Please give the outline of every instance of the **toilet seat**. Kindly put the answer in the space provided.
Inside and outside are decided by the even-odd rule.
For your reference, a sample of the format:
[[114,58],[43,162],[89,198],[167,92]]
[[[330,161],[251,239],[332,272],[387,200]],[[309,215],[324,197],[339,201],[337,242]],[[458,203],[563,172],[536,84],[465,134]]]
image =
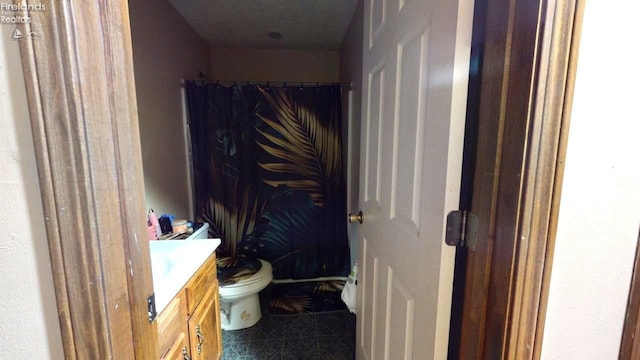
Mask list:
[[232,285],[242,280],[245,280],[254,275],[261,269],[262,263],[257,258],[239,257],[221,257],[216,259],[217,267],[217,275],[218,281],[221,286],[227,286]]
[[[250,277],[246,279],[241,280],[235,283],[221,286],[221,288],[225,288],[229,289],[233,288],[238,287],[248,286],[254,283],[263,281],[265,277],[272,278],[272,269],[271,264],[263,260],[258,259],[262,265],[259,271]],[[271,281],[271,279],[268,280]]]
[[271,264],[263,260],[259,260],[262,265],[259,271],[250,277],[229,285],[219,286],[219,293],[220,297],[226,300],[232,300],[237,299],[252,293],[255,293],[265,288],[272,280],[272,269]]

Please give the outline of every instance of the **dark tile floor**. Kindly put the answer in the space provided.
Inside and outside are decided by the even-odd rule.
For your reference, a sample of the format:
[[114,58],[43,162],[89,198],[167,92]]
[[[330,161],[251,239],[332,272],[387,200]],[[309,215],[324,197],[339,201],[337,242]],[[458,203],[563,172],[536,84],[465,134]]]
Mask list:
[[331,312],[294,315],[273,315],[263,310],[263,318],[254,326],[247,329],[222,332],[223,344],[223,360],[269,360],[273,359],[282,360],[351,360],[355,358],[355,316],[346,310]]

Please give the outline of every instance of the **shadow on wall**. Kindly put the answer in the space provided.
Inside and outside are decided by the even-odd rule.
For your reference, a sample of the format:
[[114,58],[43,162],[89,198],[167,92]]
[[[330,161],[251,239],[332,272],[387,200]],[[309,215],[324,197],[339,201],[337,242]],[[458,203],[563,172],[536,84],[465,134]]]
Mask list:
[[[4,167],[2,185],[2,213],[13,221],[9,223],[0,223],[4,233],[9,236],[0,252],[0,261],[3,277],[3,295],[0,299],[3,308],[21,310],[0,315],[0,336],[3,354],[10,358],[21,358],[27,348],[33,358],[46,358],[59,359],[64,357],[51,270],[51,265],[36,166],[33,140],[30,125],[18,40],[12,39],[13,26],[0,26],[0,118],[7,122],[2,126],[5,139],[1,145]],[[27,338],[18,334],[31,334]]]

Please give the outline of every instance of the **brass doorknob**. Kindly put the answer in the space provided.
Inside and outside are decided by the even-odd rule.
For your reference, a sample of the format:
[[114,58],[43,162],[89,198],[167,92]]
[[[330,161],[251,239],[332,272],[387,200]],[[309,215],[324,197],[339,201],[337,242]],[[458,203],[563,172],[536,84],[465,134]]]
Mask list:
[[363,213],[364,212],[360,211],[356,214],[352,213],[348,214],[348,219],[349,223],[355,223],[357,222],[361,224],[363,223]]

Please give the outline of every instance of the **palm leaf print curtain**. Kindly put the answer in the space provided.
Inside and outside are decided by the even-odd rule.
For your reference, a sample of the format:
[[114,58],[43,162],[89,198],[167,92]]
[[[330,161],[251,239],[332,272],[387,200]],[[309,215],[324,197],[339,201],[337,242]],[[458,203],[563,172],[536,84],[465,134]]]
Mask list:
[[186,83],[192,153],[197,221],[209,222],[211,235],[222,239],[221,253],[232,256],[258,257],[272,263],[275,279],[301,279],[328,276],[345,276],[349,270],[349,252],[346,228],[346,199],[342,160],[340,86],[293,87],[227,86],[192,81]]

